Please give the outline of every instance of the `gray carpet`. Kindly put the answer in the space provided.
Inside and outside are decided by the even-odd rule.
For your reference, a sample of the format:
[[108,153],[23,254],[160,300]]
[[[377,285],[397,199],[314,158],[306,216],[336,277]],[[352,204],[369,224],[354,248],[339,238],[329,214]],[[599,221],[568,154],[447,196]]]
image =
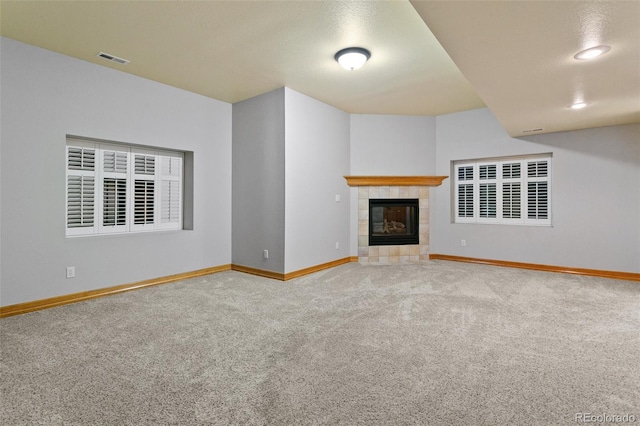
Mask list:
[[375,425],[379,424],[474,425],[575,424],[576,413],[633,415],[640,424],[640,283],[433,260],[425,264],[374,266],[350,264],[285,282],[230,271],[0,320],[1,342],[1,424],[6,425],[36,424],[67,425],[218,425],[236,424],[269,425],[312,424]]

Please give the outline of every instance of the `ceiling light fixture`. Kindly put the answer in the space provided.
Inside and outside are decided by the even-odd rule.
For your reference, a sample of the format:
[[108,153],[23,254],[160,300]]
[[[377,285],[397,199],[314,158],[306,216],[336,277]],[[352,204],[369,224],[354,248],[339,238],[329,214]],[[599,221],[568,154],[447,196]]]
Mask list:
[[336,53],[334,57],[337,62],[344,68],[348,70],[353,70],[358,69],[364,65],[367,60],[371,57],[371,53],[366,49],[358,47],[351,47],[340,50]]
[[573,57],[578,60],[587,60],[595,58],[602,55],[606,53],[610,50],[610,46],[604,45],[594,47],[590,48],[580,51]]
[[583,102],[576,102],[568,106],[570,107],[567,108],[576,109],[580,109],[585,108],[588,104],[588,103],[581,101]]

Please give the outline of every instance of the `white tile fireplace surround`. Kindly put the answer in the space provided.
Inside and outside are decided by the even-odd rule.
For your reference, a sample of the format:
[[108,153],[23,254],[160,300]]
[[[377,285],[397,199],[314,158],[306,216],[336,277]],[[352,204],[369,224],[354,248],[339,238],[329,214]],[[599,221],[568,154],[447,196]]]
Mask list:
[[[365,264],[406,263],[428,261],[429,253],[429,186],[439,186],[447,176],[345,176],[348,185],[358,187],[358,262]],[[369,246],[369,199],[408,199],[419,199],[419,244]]]

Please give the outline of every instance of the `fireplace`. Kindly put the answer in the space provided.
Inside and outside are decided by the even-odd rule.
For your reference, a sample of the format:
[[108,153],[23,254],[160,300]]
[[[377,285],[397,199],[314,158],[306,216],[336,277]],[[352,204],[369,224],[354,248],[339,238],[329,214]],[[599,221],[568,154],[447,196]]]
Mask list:
[[[429,230],[429,187],[441,185],[446,176],[345,176],[349,186],[358,188],[358,261],[363,264],[390,264],[428,261],[429,256],[428,236]],[[370,232],[374,229],[370,219],[379,224],[380,220],[380,213],[370,210],[370,201],[389,201],[391,206],[396,205],[399,200],[417,200],[417,209],[413,203],[408,209],[406,205],[401,208],[397,216],[387,216],[388,230],[396,229],[396,232],[384,233],[384,209],[382,215],[382,234],[373,237],[402,237],[407,234],[416,234],[417,238],[411,242],[399,240],[376,243],[370,244],[370,234],[379,234],[380,229],[379,225],[375,225],[376,232]],[[406,232],[402,232],[398,222],[405,226]],[[395,226],[389,226],[390,221],[396,222]]]
[[369,199],[369,246],[405,245],[410,244],[419,244],[419,201],[416,197],[415,199]]

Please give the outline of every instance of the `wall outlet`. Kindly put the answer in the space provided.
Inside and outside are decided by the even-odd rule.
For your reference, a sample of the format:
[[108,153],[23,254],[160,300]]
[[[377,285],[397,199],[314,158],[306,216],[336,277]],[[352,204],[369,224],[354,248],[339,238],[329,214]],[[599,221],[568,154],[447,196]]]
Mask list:
[[335,244],[335,248],[337,251],[340,247],[339,242],[336,242]]
[[264,259],[268,259],[269,257],[269,252],[268,250],[264,250],[263,253],[263,257]]
[[464,239],[462,239],[460,243],[460,244],[462,247],[466,247],[466,240]]
[[338,194],[336,194],[335,197],[335,201],[337,202],[341,202],[341,196]]
[[73,266],[68,266],[70,267],[66,267],[66,278],[75,278],[75,267]]

